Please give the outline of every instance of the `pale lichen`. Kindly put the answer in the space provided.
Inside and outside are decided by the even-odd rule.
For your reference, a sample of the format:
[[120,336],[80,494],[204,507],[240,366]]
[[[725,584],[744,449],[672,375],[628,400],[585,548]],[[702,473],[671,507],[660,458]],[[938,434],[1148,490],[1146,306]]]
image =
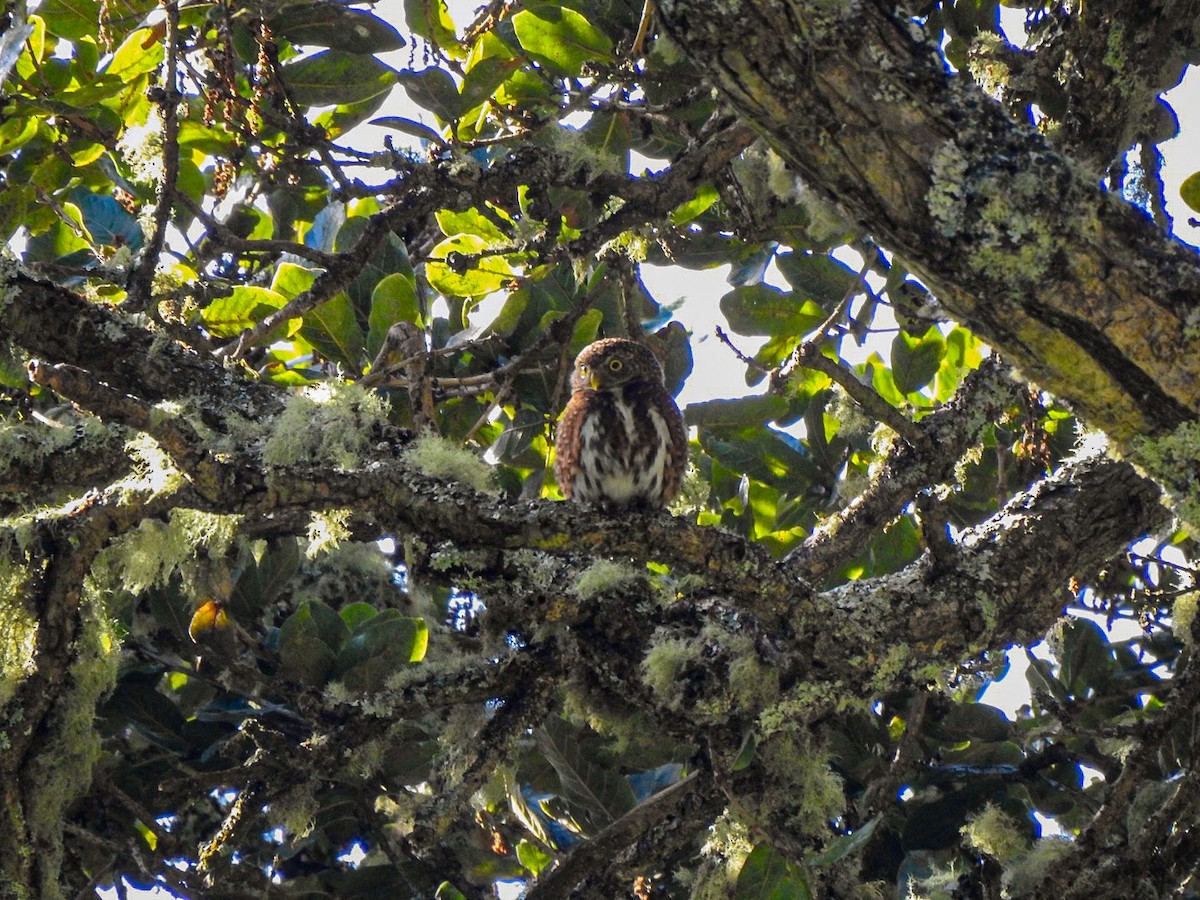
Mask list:
[[1200,591],[1193,590],[1181,594],[1175,598],[1172,609],[1172,629],[1174,636],[1186,645],[1191,646],[1196,642],[1192,631],[1200,602]]
[[1021,897],[1032,896],[1036,887],[1042,883],[1048,874],[1073,852],[1075,844],[1066,836],[1048,836],[1037,840],[1029,852],[1007,868],[1004,874],[1004,884],[1007,896]]
[[155,519],[146,519],[103,551],[97,561],[97,570],[103,570],[109,567],[117,574],[123,589],[135,594],[152,587],[163,585],[183,565],[197,558],[202,551],[211,559],[219,559],[225,555],[237,534],[240,517],[213,514],[184,508],[173,509],[166,522]]
[[23,601],[25,588],[32,574],[28,559],[14,547],[0,559],[0,708],[4,707],[21,681],[36,669],[35,657],[38,622],[36,617]]
[[312,559],[337,548],[351,537],[349,522],[353,514],[353,510],[346,508],[314,511],[311,515],[306,535],[307,540],[306,557]]
[[389,405],[384,396],[352,383],[324,382],[293,395],[273,423],[263,448],[263,461],[267,466],[281,468],[302,465],[316,466],[331,465],[342,470],[352,470],[358,467],[372,444],[372,429],[386,424]]
[[598,560],[580,574],[573,588],[573,593],[581,600],[588,600],[600,594],[622,588],[637,580],[639,573],[627,565],[607,560]]
[[1167,489],[1176,514],[1193,529],[1200,526],[1200,461],[1200,422],[1188,421],[1180,425],[1172,432],[1163,436],[1134,438],[1131,449],[1126,456],[1129,461],[1143,470]]
[[841,779],[830,767],[827,750],[814,744],[808,733],[798,728],[789,733],[780,733],[758,744],[756,755],[764,770],[761,795],[746,799],[746,808],[758,807],[756,818],[765,820],[784,810],[787,830],[799,838],[820,836],[828,832],[829,823],[844,811],[845,803],[844,786]]
[[701,650],[694,642],[678,637],[661,638],[655,637],[641,664],[642,680],[665,706],[671,709],[679,709],[682,704],[682,684],[679,676],[689,664],[698,658]]
[[1007,865],[1028,851],[1029,842],[1017,823],[1013,818],[989,802],[982,810],[969,816],[966,823],[960,830],[967,845],[994,858],[1003,865]]
[[1025,285],[1039,285],[1059,249],[1059,239],[1053,234],[1046,217],[1045,176],[1041,170],[1011,172],[1009,163],[1002,158],[978,160],[953,137],[934,150],[930,169],[931,183],[926,195],[927,207],[942,236],[968,239],[972,266],[980,273],[1010,283],[1015,289]]
[[43,735],[39,740],[39,751],[29,774],[29,784],[38,784],[38,789],[28,793],[29,805],[26,810],[26,826],[41,857],[39,869],[54,881],[40,885],[43,897],[59,897],[57,879],[63,855],[63,820],[67,808],[91,782],[92,767],[101,755],[100,739],[94,727],[96,705],[116,681],[119,659],[119,648],[102,596],[91,579],[85,579],[79,631],[73,645],[74,655],[64,687],[57,698]]
[[462,483],[478,492],[486,494],[497,494],[493,470],[473,453],[432,433],[425,433],[418,437],[404,454],[404,460],[422,474],[433,478]]

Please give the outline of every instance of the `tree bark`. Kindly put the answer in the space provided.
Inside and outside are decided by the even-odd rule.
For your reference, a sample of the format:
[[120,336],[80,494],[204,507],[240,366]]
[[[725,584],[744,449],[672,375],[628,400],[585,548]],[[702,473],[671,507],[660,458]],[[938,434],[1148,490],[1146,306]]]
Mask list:
[[661,8],[667,33],[708,70],[732,107],[759,129],[807,185],[828,196],[929,283],[948,310],[1019,364],[1027,376],[1073,405],[1090,422],[1126,447],[1135,435],[1168,433],[1200,413],[1200,336],[1195,329],[1200,270],[1193,250],[1158,231],[1142,213],[1099,188],[1097,176],[1059,153],[1031,126],[1017,123],[965,76],[949,73],[918,22],[877,0],[844,4],[771,0],[750,4],[713,4],[696,0],[662,0]]

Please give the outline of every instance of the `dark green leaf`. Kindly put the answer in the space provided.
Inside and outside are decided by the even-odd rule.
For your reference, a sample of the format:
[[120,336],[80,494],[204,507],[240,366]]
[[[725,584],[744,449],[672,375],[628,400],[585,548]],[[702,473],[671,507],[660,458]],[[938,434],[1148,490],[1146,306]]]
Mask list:
[[919,390],[929,383],[937,373],[945,352],[945,341],[936,326],[932,326],[922,337],[914,337],[903,331],[898,333],[892,343],[891,358],[892,375],[897,388],[902,394],[909,394]]
[[230,599],[230,609],[235,618],[247,618],[278,597],[283,589],[299,570],[300,556],[298,541],[293,537],[273,542],[258,560],[250,560],[235,583]]
[[637,804],[632,789],[620,771],[600,760],[587,739],[588,735],[561,718],[553,717],[536,734],[538,745],[559,777],[563,797],[588,818],[591,825],[598,829],[607,826]]
[[866,846],[878,825],[882,821],[881,817],[876,816],[849,835],[842,835],[829,842],[823,852],[806,860],[807,864],[811,866],[822,866],[830,864],[860,851]]
[[341,363],[353,371],[359,372],[364,362],[365,341],[349,298],[345,293],[338,293],[332,298],[304,315],[299,334],[328,359]]
[[812,894],[805,874],[801,868],[786,859],[767,844],[758,844],[747,857],[738,875],[733,894],[735,900],[811,900]]
[[795,294],[762,283],[734,288],[720,299],[720,308],[730,327],[739,334],[770,336],[801,336],[825,320],[827,313],[810,300],[801,301]]
[[777,265],[798,296],[809,299],[830,310],[834,309],[843,299],[852,286],[857,282],[858,274],[840,261],[828,255],[797,252],[781,253],[775,257]]
[[689,425],[746,425],[759,424],[771,421],[786,413],[789,405],[787,399],[774,395],[762,395],[730,399],[719,399],[689,404],[684,411],[686,420]]
[[1087,699],[1089,690],[1098,691],[1109,679],[1110,673],[1116,666],[1111,646],[1099,625],[1089,620],[1074,618],[1065,626],[1062,641],[1060,679],[1071,695],[1080,700]]
[[371,124],[403,132],[438,146],[448,146],[447,141],[435,130],[419,122],[407,118],[392,116],[387,116],[371,119]]
[[306,600],[283,623],[280,630],[280,638],[281,646],[294,635],[306,635],[317,639],[333,650],[338,650],[349,635],[349,630],[337,612],[323,602],[316,600]]
[[396,72],[370,55],[361,55],[340,50],[328,50],[284,65],[282,71],[294,99],[302,106],[336,105],[359,103],[386,93],[396,84],[398,77]]
[[398,73],[397,79],[413,103],[431,112],[443,122],[452,122],[460,118],[465,109],[457,86],[452,76],[444,70],[436,67],[431,67],[420,70],[408,70]]
[[369,54],[398,49],[405,46],[405,40],[392,25],[367,12],[349,8],[333,1],[305,4],[289,4],[281,8],[270,20],[272,30],[296,44],[321,46],[357,54]]

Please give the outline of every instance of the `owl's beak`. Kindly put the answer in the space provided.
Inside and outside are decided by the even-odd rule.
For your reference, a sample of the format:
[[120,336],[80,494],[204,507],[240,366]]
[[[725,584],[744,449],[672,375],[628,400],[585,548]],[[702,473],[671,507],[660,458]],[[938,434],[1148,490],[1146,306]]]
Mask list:
[[589,381],[590,385],[593,390],[599,390],[601,383],[597,373],[593,371],[589,377]]

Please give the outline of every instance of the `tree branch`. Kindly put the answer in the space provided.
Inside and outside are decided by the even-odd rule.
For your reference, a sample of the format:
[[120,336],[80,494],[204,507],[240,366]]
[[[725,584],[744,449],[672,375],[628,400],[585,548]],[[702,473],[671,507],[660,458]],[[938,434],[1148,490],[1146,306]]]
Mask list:
[[1139,434],[1165,434],[1200,412],[1200,339],[1184,327],[1200,287],[1200,267],[1193,252],[1159,232],[1142,214],[1097,188],[1029,126],[1015,123],[973,84],[946,72],[938,49],[926,42],[921,25],[880,0],[846,6],[774,0],[734,9],[694,0],[664,0],[660,9],[668,33],[694,58],[711,61],[714,78],[733,106],[761,131],[807,183],[833,199],[927,280],[950,311],[1018,363],[1028,376],[1075,406],[1087,419],[1122,443]]

